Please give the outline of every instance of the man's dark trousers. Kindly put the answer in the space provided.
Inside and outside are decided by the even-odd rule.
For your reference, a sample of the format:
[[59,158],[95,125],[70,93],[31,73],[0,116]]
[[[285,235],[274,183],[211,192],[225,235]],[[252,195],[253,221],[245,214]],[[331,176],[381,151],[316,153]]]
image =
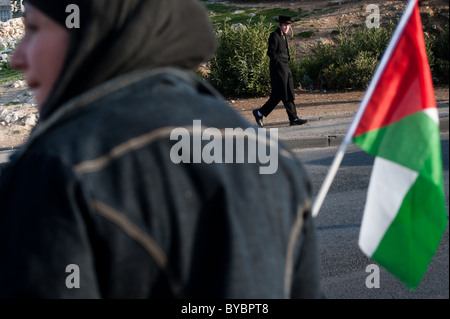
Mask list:
[[260,113],[265,117],[267,117],[273,110],[278,104],[281,101],[283,101],[284,106],[286,110],[290,123],[291,122],[298,118],[295,105],[293,101],[282,100],[281,98],[271,95],[269,99],[259,110]]

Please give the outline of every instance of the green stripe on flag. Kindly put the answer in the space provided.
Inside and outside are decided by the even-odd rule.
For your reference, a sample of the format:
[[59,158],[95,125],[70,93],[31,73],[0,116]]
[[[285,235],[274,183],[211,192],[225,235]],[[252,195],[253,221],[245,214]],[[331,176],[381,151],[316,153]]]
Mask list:
[[411,289],[415,289],[419,283],[425,272],[429,263],[434,255],[439,245],[447,224],[447,217],[442,190],[438,185],[426,178],[420,175],[407,194],[397,215],[381,241],[377,249],[374,253],[372,259],[379,263],[404,283]]
[[406,117],[399,121],[391,125],[375,130],[363,134],[354,138],[354,143],[358,145],[364,150],[374,156],[378,156],[397,163],[417,172],[431,177],[436,182],[442,183],[442,164],[439,125],[423,112],[420,112]]

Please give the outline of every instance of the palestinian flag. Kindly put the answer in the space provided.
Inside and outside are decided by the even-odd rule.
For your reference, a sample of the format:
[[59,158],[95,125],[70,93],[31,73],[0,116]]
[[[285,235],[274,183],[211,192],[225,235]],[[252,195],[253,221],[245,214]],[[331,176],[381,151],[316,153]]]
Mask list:
[[372,80],[361,106],[363,110],[353,136],[353,142],[375,157],[360,233],[359,244],[361,250],[413,290],[417,287],[438,247],[446,227],[448,218],[445,205],[439,123],[438,115],[417,0],[411,0],[408,5]]

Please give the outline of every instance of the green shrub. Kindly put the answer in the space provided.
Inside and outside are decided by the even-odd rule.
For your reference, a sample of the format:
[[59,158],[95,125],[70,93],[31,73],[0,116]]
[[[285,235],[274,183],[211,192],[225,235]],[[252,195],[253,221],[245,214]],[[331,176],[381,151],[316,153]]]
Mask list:
[[450,60],[449,43],[449,25],[446,25],[443,32],[437,35],[432,46],[432,49],[436,59],[443,59],[448,61]]
[[8,81],[15,80],[23,78],[23,77],[22,73],[12,68],[9,62],[10,61],[4,61],[0,63],[0,83],[3,83]]
[[298,36],[306,38],[310,38],[314,33],[316,31],[310,30],[309,31],[305,31],[298,33]]
[[[328,89],[332,90],[351,89],[365,89],[370,82],[377,66],[391,38],[396,26],[396,22],[390,21],[379,28],[368,29],[364,26],[348,28],[339,23],[336,32],[339,36],[336,45],[318,43],[311,54],[298,61],[294,59],[296,55],[292,45],[290,66],[293,74],[295,87],[299,85],[306,89]],[[257,18],[249,19],[242,24],[243,28],[235,28],[231,22],[225,22],[216,27],[219,49],[208,65],[210,72],[205,78],[225,95],[258,97],[268,95],[270,91],[269,60],[267,56],[267,41],[270,33],[274,27],[272,19],[264,21],[266,15],[261,15],[258,23]],[[434,82],[440,84],[449,84],[449,32],[448,24],[443,32],[426,38],[426,48],[429,62]],[[297,34],[304,37],[309,34]]]
[[432,38],[431,37],[429,48],[429,60],[431,55],[433,60],[432,61],[433,63],[432,72],[434,80],[437,84],[449,84],[449,62],[450,58],[449,45],[449,27],[447,24],[443,32]]
[[351,87],[351,78],[353,71],[350,64],[337,65],[333,63],[324,70],[324,76],[326,79],[326,88],[330,88],[338,90],[349,88]]
[[378,64],[378,62],[373,53],[366,51],[360,51],[354,60],[337,66],[334,63],[324,70],[324,81],[327,87],[340,90],[349,88],[358,89],[364,89],[369,84],[372,77]]
[[367,51],[361,51],[357,56],[353,62],[349,63],[353,71],[353,75],[350,80],[351,87],[358,89],[363,89],[367,87],[370,82],[377,67],[379,59],[375,55],[375,53]]
[[322,81],[323,71],[332,64],[336,63],[336,59],[335,50],[332,45],[320,43],[316,46],[313,54],[311,54],[299,61],[294,61],[290,64],[294,79],[294,83],[300,83],[303,88],[311,89],[315,88],[322,89]]
[[339,23],[339,39],[337,45],[325,44],[319,44],[315,47],[314,53],[295,63],[299,64],[292,67],[297,70],[296,75],[304,88],[327,89],[362,89],[366,88],[372,77],[378,63],[392,35],[395,25],[391,22],[382,28],[361,28],[350,31]]
[[437,79],[438,84],[449,84],[449,71],[450,73],[449,66],[449,60],[439,59],[436,63],[435,68],[435,72]]
[[264,17],[257,23],[249,21],[239,27],[225,23],[216,29],[219,46],[216,53],[209,63],[210,72],[207,79],[213,85],[223,94],[228,95],[253,96],[262,96],[267,95],[270,91],[269,60],[267,53],[268,38],[272,30],[270,25],[263,23]]

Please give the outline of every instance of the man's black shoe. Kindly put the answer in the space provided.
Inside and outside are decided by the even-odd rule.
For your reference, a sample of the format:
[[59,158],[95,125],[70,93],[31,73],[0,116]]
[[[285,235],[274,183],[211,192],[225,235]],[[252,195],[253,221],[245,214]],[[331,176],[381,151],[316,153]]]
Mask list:
[[302,125],[308,122],[308,120],[304,119],[296,118],[298,119],[294,119],[296,120],[290,122],[290,126],[297,125]]
[[253,114],[255,118],[255,120],[258,126],[263,127],[263,120],[262,122],[263,117],[259,116],[257,112],[259,111],[256,109],[252,111]]

